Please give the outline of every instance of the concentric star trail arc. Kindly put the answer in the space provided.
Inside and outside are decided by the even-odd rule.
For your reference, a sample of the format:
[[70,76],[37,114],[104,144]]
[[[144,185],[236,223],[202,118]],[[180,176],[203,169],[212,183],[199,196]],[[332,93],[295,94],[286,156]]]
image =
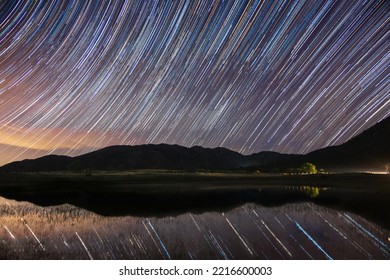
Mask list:
[[284,1],[235,0],[197,1],[142,1],[114,0],[106,1],[56,0],[44,1],[20,0],[0,2],[0,142],[1,164],[20,159],[54,153],[72,155],[80,154],[115,144],[132,145],[150,143],[166,143],[187,146],[224,147],[246,154],[267,150],[289,153],[305,153],[323,147],[342,143],[390,115],[389,72],[390,35],[389,31],[390,1]]

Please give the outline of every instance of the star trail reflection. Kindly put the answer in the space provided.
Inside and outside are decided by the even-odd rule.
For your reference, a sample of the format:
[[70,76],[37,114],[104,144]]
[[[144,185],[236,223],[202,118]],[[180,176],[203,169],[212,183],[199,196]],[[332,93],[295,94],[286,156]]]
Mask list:
[[390,1],[284,1],[130,1],[126,0],[108,1],[44,1],[20,0],[0,2],[0,164],[19,159],[52,153],[75,155],[113,144],[173,143],[185,146],[199,145],[209,147],[222,146],[244,153],[271,150],[288,153],[303,153],[325,146],[342,143],[389,115],[390,109],[389,84],[389,27]]
[[[390,259],[389,231],[370,222],[355,214],[327,208],[310,203],[289,204],[277,207],[265,207],[253,204],[246,204],[227,212],[207,212],[200,214],[187,213],[172,217],[159,218],[130,216],[114,217],[104,217],[80,208],[66,204],[58,206],[42,207],[26,202],[19,202],[0,198],[0,259],[177,259]],[[18,210],[19,216],[10,208]],[[26,229],[27,221],[31,231]]]

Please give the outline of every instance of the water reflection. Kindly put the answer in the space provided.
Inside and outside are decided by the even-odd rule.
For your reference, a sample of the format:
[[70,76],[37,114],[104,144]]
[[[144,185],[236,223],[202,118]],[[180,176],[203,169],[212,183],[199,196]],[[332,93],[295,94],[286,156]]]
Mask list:
[[[319,206],[310,202],[292,203],[274,207],[265,207],[251,202],[227,211],[209,211],[197,214],[189,212],[180,215],[160,217],[145,217],[127,216],[105,217],[69,204],[44,207],[25,202],[20,202],[0,197],[0,259],[163,259],[390,259],[389,239],[390,235],[389,231],[355,214]],[[302,188],[309,191],[309,195],[319,193],[314,189]]]
[[315,198],[319,197],[320,193],[320,189],[319,187],[303,186],[302,188],[305,193],[311,198]]
[[51,186],[32,190],[23,186],[10,188],[8,190],[0,189],[0,196],[21,201],[28,201],[41,206],[53,206],[65,204],[70,204],[104,216],[121,216],[164,217],[175,216],[189,212],[197,214],[213,211],[226,212],[248,203],[252,203],[268,207],[275,207],[290,203],[305,202],[310,202],[338,210],[353,212],[385,228],[390,229],[390,203],[388,193],[369,189],[356,189],[350,188],[346,189],[311,186],[268,186],[248,185],[242,186],[198,185],[192,186],[170,185],[150,185],[137,188],[133,187],[125,187],[99,186],[99,188],[80,187],[57,190]]

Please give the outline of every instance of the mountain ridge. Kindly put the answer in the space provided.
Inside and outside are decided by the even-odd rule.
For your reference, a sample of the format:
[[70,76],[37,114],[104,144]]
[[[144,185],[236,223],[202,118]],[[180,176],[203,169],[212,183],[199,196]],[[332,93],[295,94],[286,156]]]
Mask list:
[[290,168],[296,168],[307,162],[313,162],[317,167],[332,171],[388,170],[390,166],[390,116],[341,145],[326,147],[303,155],[299,154],[284,154],[270,151],[266,151],[245,155],[222,147],[212,148],[206,148],[199,146],[194,146],[189,148],[177,145],[163,144],[148,144],[132,146],[122,145],[111,146],[81,155],[73,157],[58,155],[49,155],[35,159],[30,159],[9,163],[0,168],[0,173],[54,171],[68,170],[75,171],[84,169],[103,170],[155,169],[182,170],[238,170],[242,169],[257,170],[264,172],[278,172],[285,171]]

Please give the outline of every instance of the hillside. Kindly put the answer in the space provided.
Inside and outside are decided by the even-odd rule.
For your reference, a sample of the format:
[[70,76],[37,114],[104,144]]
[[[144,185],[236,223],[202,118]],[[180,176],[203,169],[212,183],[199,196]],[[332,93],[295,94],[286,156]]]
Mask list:
[[161,144],[157,145],[151,145],[127,146],[113,146],[75,157],[57,156],[48,156],[32,160],[25,160],[8,164],[0,168],[0,172],[27,172],[42,171],[71,170],[75,171],[88,168],[95,170],[114,170],[137,169],[160,169],[183,170],[208,169],[213,170],[227,170],[239,168],[245,161],[245,156],[227,149],[221,148],[210,149],[197,146],[190,148],[174,145]]
[[326,148],[311,152],[305,156],[305,161],[312,162],[326,169],[343,170],[386,170],[386,165],[390,165],[390,118],[388,117],[372,127],[341,145]]
[[291,155],[272,152],[262,152],[250,155],[245,155],[223,148],[205,148],[198,146],[189,148],[176,145],[161,144],[157,145],[152,144],[135,146],[111,146],[86,154],[74,157],[51,155],[31,160],[26,160],[10,163],[0,168],[0,173],[16,173],[51,171],[61,171],[65,170],[78,171],[86,169],[101,170],[157,169],[178,170],[233,170],[242,169],[259,170],[263,172],[276,172],[298,167],[307,162],[313,163],[320,168],[333,171],[342,171],[385,170],[390,166],[390,116],[372,127],[341,145],[323,148],[305,155]]

